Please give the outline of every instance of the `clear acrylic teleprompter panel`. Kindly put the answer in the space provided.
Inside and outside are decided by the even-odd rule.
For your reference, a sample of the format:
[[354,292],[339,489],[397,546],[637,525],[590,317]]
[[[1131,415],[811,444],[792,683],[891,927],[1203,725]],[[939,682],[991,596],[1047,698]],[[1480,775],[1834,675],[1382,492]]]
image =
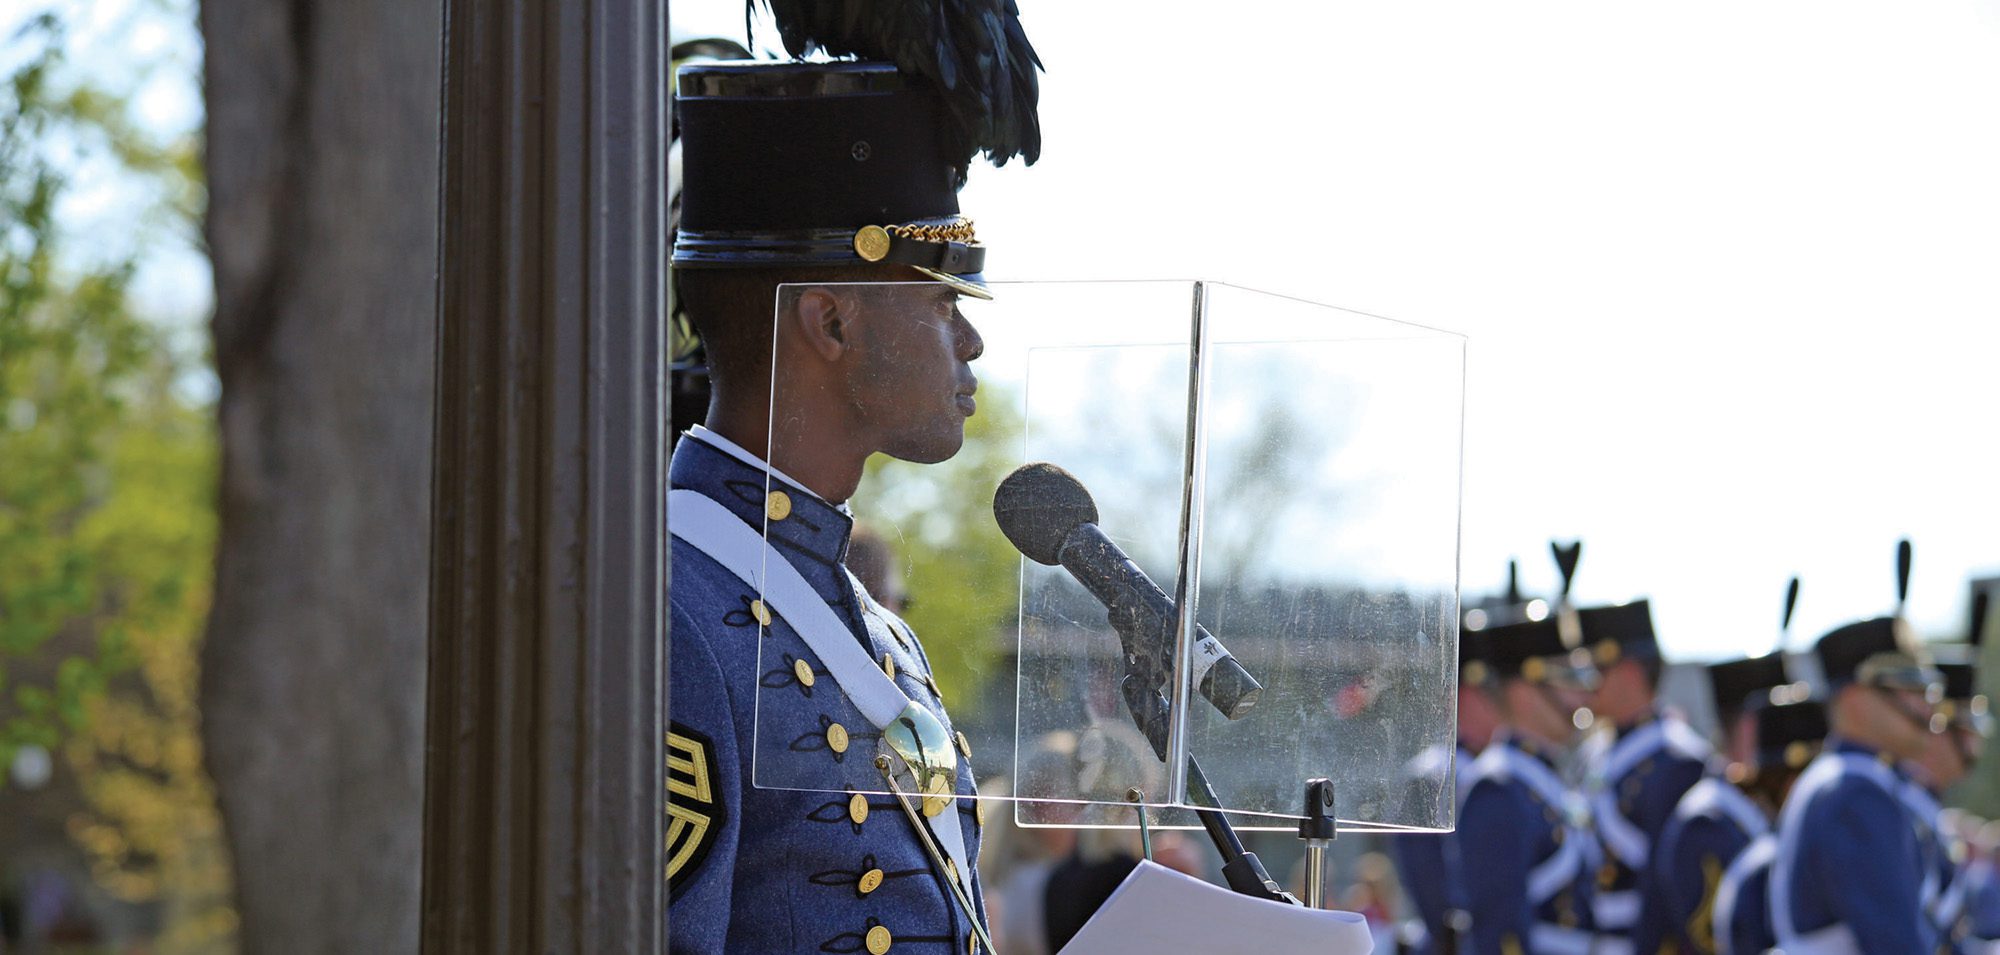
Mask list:
[[[1448,763],[1417,758],[1452,741],[1459,424],[1464,349],[1456,336],[1293,300],[1209,284],[1208,479],[1203,522],[1221,549],[1202,563],[1200,618],[1265,685],[1265,697],[1246,718],[1231,724],[1196,697],[1190,746],[1231,811],[1296,814],[1306,777],[1333,776],[1345,828],[1449,826]],[[1131,825],[1125,790],[1142,788],[1149,804],[1187,804],[1183,794],[1162,792],[1165,770],[1133,727],[1117,688],[1125,665],[1103,611],[1064,571],[1020,559],[991,522],[991,488],[1020,462],[1047,459],[1068,468],[1093,493],[1104,529],[1169,594],[1175,591],[1187,425],[1193,282],[996,284],[997,301],[957,303],[982,334],[977,414],[964,422],[964,444],[950,459],[929,466],[876,459],[854,500],[855,511],[901,552],[879,589],[907,589],[909,609],[957,725],[972,741],[970,764],[992,796],[1059,801],[1020,809],[1021,822],[1062,825]],[[800,759],[816,739],[772,732],[793,704],[760,689],[755,784],[766,787],[882,792],[865,726],[844,761]],[[783,422],[826,394],[792,394],[806,379],[774,360],[774,421]],[[876,383],[932,381],[906,362],[925,351],[891,335],[897,356],[867,378]],[[1279,515],[1284,526],[1254,555],[1229,542]],[[874,292],[923,297],[934,285],[874,288]],[[1288,828],[1284,820],[1248,814],[1239,826]],[[822,707],[854,715],[821,680]],[[782,684],[782,659],[762,660],[760,672]],[[783,428],[770,454],[785,467]],[[1158,821],[1185,825],[1188,814],[1168,811]],[[1268,421],[1286,399],[1293,412]]]
[[[1191,692],[1189,751],[1240,828],[1291,829],[1308,778],[1334,778],[1343,828],[1432,829],[1451,826],[1448,760],[1422,758],[1453,752],[1459,456],[1464,346],[1457,336],[1286,298],[1204,283],[1208,365],[1202,396],[1205,494],[1201,500],[1199,619],[1265,687],[1257,705],[1235,722]],[[1047,343],[1029,351],[1026,458],[1059,463],[1091,490],[1105,532],[1170,596],[1180,576],[1181,502],[1187,476],[1189,342],[1151,343],[1134,336],[1120,343]],[[1051,766],[1054,785],[1024,771],[1016,789],[1023,798],[1052,796],[1065,787],[1063,746],[1101,793],[1136,785],[1152,804],[1193,805],[1192,794],[1164,792],[1165,767],[1134,729],[1118,687],[1126,668],[1102,608],[1063,570],[1025,562],[1022,581],[1020,739],[1022,765]],[[1021,822],[1129,826],[1131,816],[1098,804],[1068,809],[1066,818],[1023,806]],[[1184,810],[1156,817],[1169,827],[1193,823]]]
[[1206,466],[1197,618],[1266,688],[1254,710],[1232,722],[1198,699],[1190,709],[1189,747],[1229,810],[1296,816],[1306,780],[1322,775],[1333,779],[1342,828],[1449,828],[1453,823],[1449,761],[1434,757],[1454,751],[1457,586],[1464,347],[1460,336],[1279,296],[1213,283],[1206,285],[1209,359],[1202,399]]
[[[1121,744],[1135,734],[1122,708],[1106,710],[1084,694],[1093,674],[1117,667],[1117,645],[1078,639],[1062,643],[1059,662],[1023,653],[1023,559],[1000,532],[991,513],[993,490],[1016,466],[1047,458],[1071,467],[1124,524],[1119,533],[1175,540],[1180,496],[1178,480],[1143,491],[1162,500],[1157,510],[1138,506],[1137,486],[1099,474],[1098,464],[1167,463],[1161,474],[1179,471],[1185,422],[1192,282],[996,283],[993,302],[951,296],[933,282],[783,287],[777,297],[772,356],[770,438],[760,452],[780,470],[810,484],[845,444],[877,448],[850,503],[859,529],[846,562],[890,609],[900,602],[956,729],[967,737],[971,768],[990,797],[1028,795],[1061,803],[1035,809],[1037,820],[1083,825],[1118,814],[1131,823],[1124,793],[1158,775],[1158,762]],[[805,660],[814,684],[801,686],[797,649],[780,630],[759,640],[758,685],[740,688],[757,699],[752,782],[762,788],[878,793],[888,790],[873,762],[879,736],[817,658]],[[1036,364],[1033,355],[1103,353],[1128,349],[1145,355],[1143,381],[1117,361],[1086,381],[1087,367]],[[764,529],[776,552],[797,553],[792,531],[765,515]],[[838,347],[799,324],[826,321],[828,306],[841,311]],[[1093,603],[1062,607],[1109,634],[1102,609]],[[1057,671],[1078,676],[1058,691],[1018,680]],[[981,354],[967,365],[960,316],[980,334]],[[913,698],[929,692],[929,685],[900,667],[897,684]],[[959,402],[968,371],[978,379],[973,414],[966,418]],[[1081,453],[1057,458],[1051,441],[1061,434]],[[1051,414],[1064,419],[1063,429],[1029,426]],[[853,374],[829,374],[837,362],[853,362]],[[1170,547],[1161,584],[1173,587]],[[1030,415],[1030,390],[1045,404]],[[1028,574],[1061,571],[1030,563]],[[1029,385],[1031,373],[1056,377]],[[797,307],[810,291],[807,317]]]

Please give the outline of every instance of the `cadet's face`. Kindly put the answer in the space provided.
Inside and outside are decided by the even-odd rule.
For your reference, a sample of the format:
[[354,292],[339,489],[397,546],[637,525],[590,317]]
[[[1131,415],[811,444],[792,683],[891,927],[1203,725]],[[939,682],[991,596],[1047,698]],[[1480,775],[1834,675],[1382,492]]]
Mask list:
[[1964,777],[1968,768],[1961,748],[1953,733],[1948,730],[1943,733],[1928,734],[1918,761],[1924,768],[1935,788],[1944,789],[1954,785]]
[[1589,699],[1588,706],[1593,712],[1623,725],[1652,708],[1653,693],[1644,668],[1634,659],[1626,658],[1601,671],[1602,682]]
[[920,463],[936,463],[950,458],[962,447],[965,422],[976,410],[973,395],[978,381],[968,365],[983,352],[983,340],[958,308],[958,294],[940,283],[863,287],[856,297],[857,319],[852,327],[858,358],[848,377],[849,395],[861,424],[877,450],[900,459]]
[[1585,695],[1581,692],[1539,684],[1523,679],[1508,679],[1503,690],[1507,701],[1510,720],[1515,728],[1547,743],[1558,745],[1566,745],[1575,735],[1574,715]]
[[1921,692],[1853,684],[1842,689],[1836,700],[1836,709],[1841,712],[1845,725],[1841,732],[1869,746],[1890,752],[1903,759],[1920,759],[1930,735],[1931,704]]

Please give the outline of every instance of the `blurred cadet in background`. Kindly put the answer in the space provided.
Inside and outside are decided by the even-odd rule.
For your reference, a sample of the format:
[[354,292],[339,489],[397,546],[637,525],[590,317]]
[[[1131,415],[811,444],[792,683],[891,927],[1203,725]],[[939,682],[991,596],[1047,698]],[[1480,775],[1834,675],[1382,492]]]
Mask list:
[[1623,955],[1633,951],[1634,934],[1641,921],[1652,851],[1680,799],[1703,777],[1712,747],[1679,716],[1663,709],[1655,696],[1664,665],[1646,599],[1623,604],[1586,608],[1577,612],[1584,643],[1601,674],[1601,684],[1590,700],[1590,711],[1611,724],[1611,744],[1593,754],[1585,775],[1594,832],[1602,852],[1596,875],[1594,915],[1601,936],[1596,951],[1602,955]]
[[1459,771],[1466,794],[1457,823],[1465,892],[1471,919],[1470,944],[1459,949],[1486,955],[1527,952],[1562,955],[1590,953],[1594,941],[1590,876],[1593,852],[1587,831],[1587,808],[1564,782],[1557,767],[1577,735],[1577,713],[1598,682],[1588,651],[1565,639],[1557,616],[1491,627],[1484,631],[1483,656],[1495,683],[1491,690],[1502,724],[1484,753]]
[[[996,950],[1014,955],[1051,955],[1046,928],[1045,901],[1051,871],[1074,850],[1078,830],[1067,826],[1075,812],[1074,805],[1060,802],[1024,802],[1017,804],[1002,803],[991,813],[979,866],[984,884],[988,886],[987,901]],[[1048,733],[1018,759],[1023,792],[1060,792],[1069,787],[1076,747],[1075,733]],[[981,788],[1003,794],[1014,789],[1012,779],[988,780]],[[1027,826],[1014,824],[1017,811]]]
[[1922,833],[1928,834],[1928,866],[1936,883],[1925,885],[1925,907],[1942,938],[1956,946],[1972,935],[1968,905],[1972,883],[1964,877],[1970,849],[1953,812],[1942,807],[1943,794],[1963,780],[1977,762],[1990,721],[1984,697],[1976,693],[1975,648],[1955,645],[1932,647],[1943,686],[1943,696],[1932,715],[1932,734],[1923,753],[1906,768],[1911,781],[1902,794]]
[[[1720,879],[1711,882],[1709,862],[1702,861],[1703,888],[1711,894],[1682,921],[1687,939],[1697,946],[1692,951],[1747,955],[1763,952],[1776,943],[1768,906],[1770,867],[1776,852],[1776,838],[1764,824],[1761,832],[1731,858],[1724,858]],[[1761,823],[1778,815],[1801,774],[1821,752],[1828,729],[1825,704],[1805,697],[1802,683],[1770,689],[1747,708],[1755,721],[1753,768],[1742,784],[1757,802]]]
[[[1752,839],[1767,832],[1777,800],[1759,797],[1778,770],[1760,751],[1758,725],[1771,689],[1788,683],[1782,655],[1775,654],[1714,664],[1707,668],[1721,730],[1727,742],[1727,761],[1720,774],[1703,777],[1680,799],[1654,848],[1645,884],[1649,889],[1634,940],[1639,952],[1657,952],[1666,944],[1681,952],[1713,953],[1716,945],[1708,929],[1708,914],[1725,868]],[[1803,759],[1793,769],[1804,769]]]
[[1821,951],[1934,952],[1940,939],[1925,910],[1925,887],[1934,881],[1926,832],[1907,807],[1903,790],[1912,783],[1901,764],[1921,758],[1930,742],[1932,708],[1942,694],[1939,675],[1913,641],[1901,617],[1882,617],[1842,626],[1823,636],[1815,647],[1828,690],[1831,733],[1827,747],[1806,770],[1780,814],[1769,896],[1773,932],[1779,946],[1794,954]]
[[[1503,596],[1468,610],[1463,616],[1458,648],[1457,727],[1455,752],[1438,748],[1424,752],[1406,770],[1406,779],[1432,779],[1440,769],[1437,764],[1449,759],[1455,775],[1454,790],[1455,808],[1462,812],[1473,761],[1487,748],[1501,724],[1497,690],[1490,666],[1483,658],[1487,627],[1546,618],[1549,609],[1543,600],[1524,601],[1518,587],[1518,567],[1510,561],[1508,590]],[[1456,951],[1469,926],[1469,902],[1466,895],[1459,832],[1400,836],[1389,840],[1395,866],[1419,921],[1404,932],[1404,945],[1409,951],[1442,955]]]
[[[1138,863],[1141,856],[1140,835],[1134,828],[1090,828],[1077,830],[1070,850],[1050,871],[1042,900],[1048,951],[1059,951],[1070,941]],[[1158,792],[1163,771],[1142,734],[1131,724],[1107,721],[1096,724],[1078,738],[1071,769],[1076,779],[1070,790],[1089,802],[1113,806],[1125,800],[1129,788]]]
[[[1377,952],[1393,952],[1396,941],[1393,913],[1399,901],[1393,863],[1381,852],[1367,852],[1356,860],[1353,879],[1339,897],[1338,904],[1329,906],[1360,915],[1366,920]],[[1305,886],[1303,858],[1296,868],[1297,879],[1293,880],[1294,894],[1301,897]]]

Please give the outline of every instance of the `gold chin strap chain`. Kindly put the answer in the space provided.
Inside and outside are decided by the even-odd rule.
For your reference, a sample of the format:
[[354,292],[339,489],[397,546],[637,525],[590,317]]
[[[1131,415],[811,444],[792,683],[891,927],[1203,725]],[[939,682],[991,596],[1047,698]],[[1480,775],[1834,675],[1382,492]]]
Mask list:
[[[970,897],[968,887],[972,873],[963,873],[963,880],[951,876],[955,867],[950,864],[909,797],[895,779],[890,758],[887,754],[877,754],[875,763],[924,847],[946,879],[978,937],[988,953],[997,954],[987,930],[978,917],[976,906]],[[955,809],[948,824],[959,825]]]

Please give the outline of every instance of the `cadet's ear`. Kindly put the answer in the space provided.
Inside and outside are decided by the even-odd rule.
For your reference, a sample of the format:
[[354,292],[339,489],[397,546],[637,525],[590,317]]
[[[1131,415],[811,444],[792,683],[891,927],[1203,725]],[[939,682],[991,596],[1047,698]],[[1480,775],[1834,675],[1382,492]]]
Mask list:
[[850,303],[833,289],[822,287],[811,287],[798,291],[785,315],[808,348],[827,362],[839,361],[849,346]]

